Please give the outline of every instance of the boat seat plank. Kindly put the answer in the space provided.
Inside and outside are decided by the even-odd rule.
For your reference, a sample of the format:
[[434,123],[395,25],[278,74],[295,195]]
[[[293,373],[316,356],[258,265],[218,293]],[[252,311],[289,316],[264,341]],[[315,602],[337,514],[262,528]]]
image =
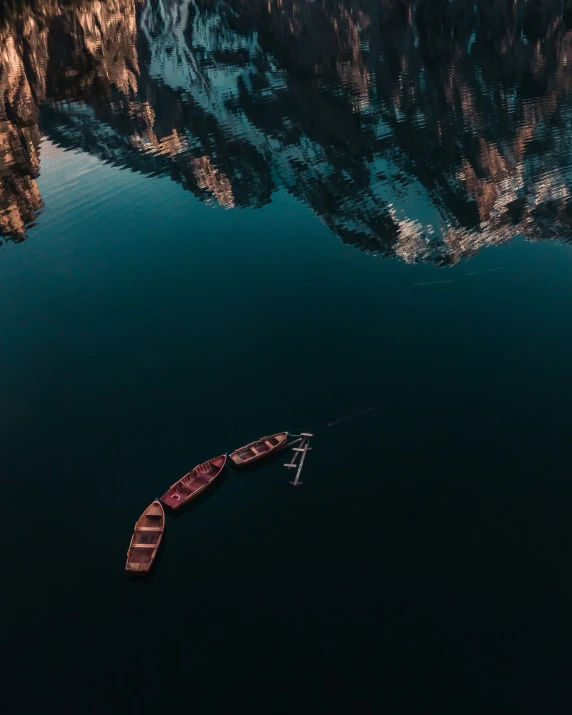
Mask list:
[[142,548],[153,549],[157,547],[157,544],[155,543],[153,544],[133,544],[133,548]]
[[273,445],[267,440],[265,440],[265,444],[270,448],[273,449],[275,445]]
[[137,531],[162,531],[162,527],[158,526],[156,527],[138,527]]
[[251,451],[254,452],[255,455],[259,455],[261,453],[254,447],[250,447]]

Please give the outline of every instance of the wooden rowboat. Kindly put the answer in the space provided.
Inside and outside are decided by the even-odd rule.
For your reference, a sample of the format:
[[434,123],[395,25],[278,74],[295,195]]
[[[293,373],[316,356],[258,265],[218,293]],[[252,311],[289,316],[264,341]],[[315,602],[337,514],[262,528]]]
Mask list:
[[135,525],[134,531],[127,554],[126,571],[131,573],[144,574],[148,573],[152,565],[162,539],[165,522],[165,516],[162,504],[156,500],[146,509]]
[[221,455],[195,467],[192,471],[188,473],[177,482],[173,484],[165,494],[161,497],[161,501],[172,509],[176,510],[196,497],[214,481],[222,471],[226,463],[227,455]]
[[282,449],[286,446],[288,437],[288,432],[281,432],[273,435],[264,437],[230,453],[231,460],[238,466],[249,464],[268,456]]

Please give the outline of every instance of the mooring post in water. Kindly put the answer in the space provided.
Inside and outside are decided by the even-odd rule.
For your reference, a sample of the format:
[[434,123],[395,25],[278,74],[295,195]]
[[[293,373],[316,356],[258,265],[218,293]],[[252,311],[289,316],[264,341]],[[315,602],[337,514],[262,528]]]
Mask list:
[[[297,467],[296,461],[299,451],[303,451],[303,449],[292,448],[293,454],[291,462],[283,464],[288,468],[293,468]],[[290,444],[300,443],[301,447],[303,447],[305,443],[306,439],[305,437],[295,441]]]
[[[291,462],[283,464],[286,468],[294,468],[298,467],[297,473],[294,481],[289,483],[295,486],[303,484],[299,480],[301,472],[307,451],[311,451],[312,448],[309,445],[309,439],[314,435],[311,433],[301,433],[301,438],[295,441],[300,443],[299,447],[292,447],[293,454]],[[299,465],[295,464],[299,453],[301,456],[301,460]],[[290,443],[295,445],[295,442]]]
[[309,440],[303,449],[301,458],[297,473],[295,479],[291,484],[295,486],[303,484],[299,480],[302,469],[307,452],[309,448],[308,446]]

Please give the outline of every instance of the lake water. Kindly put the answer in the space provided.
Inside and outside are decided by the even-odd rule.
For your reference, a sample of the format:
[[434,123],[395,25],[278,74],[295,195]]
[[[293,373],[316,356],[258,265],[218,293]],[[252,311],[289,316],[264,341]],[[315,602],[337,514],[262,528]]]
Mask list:
[[[4,521],[3,638],[6,715],[37,713],[243,712],[438,712],[569,713],[572,627],[571,524],[572,273],[572,10],[568,2],[496,2],[233,0],[209,3],[187,0],[10,3],[0,2],[0,82],[4,110],[0,117],[0,384]],[[123,569],[134,522],[149,503],[197,463],[281,429],[315,434],[298,489],[281,456],[243,474],[231,468],[184,513],[167,514],[166,534],[151,578],[131,580]]]

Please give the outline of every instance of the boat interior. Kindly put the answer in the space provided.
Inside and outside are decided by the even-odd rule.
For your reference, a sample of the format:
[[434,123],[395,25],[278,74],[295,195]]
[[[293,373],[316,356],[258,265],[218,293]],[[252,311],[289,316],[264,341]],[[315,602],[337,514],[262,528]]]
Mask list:
[[248,446],[237,451],[237,455],[243,460],[248,460],[270,451],[278,446],[283,440],[275,436],[271,436],[262,439]]
[[172,486],[166,499],[175,502],[186,498],[202,488],[212,480],[219,472],[224,463],[224,457],[220,456],[196,468],[182,478],[179,482]]
[[155,544],[151,545],[143,544],[133,544],[132,549],[129,555],[128,562],[130,564],[147,564],[151,562],[156,546]]
[[160,540],[163,529],[163,513],[160,507],[155,505],[149,512],[142,517],[136,528],[129,556],[129,562],[142,564],[150,562],[157,544]]

